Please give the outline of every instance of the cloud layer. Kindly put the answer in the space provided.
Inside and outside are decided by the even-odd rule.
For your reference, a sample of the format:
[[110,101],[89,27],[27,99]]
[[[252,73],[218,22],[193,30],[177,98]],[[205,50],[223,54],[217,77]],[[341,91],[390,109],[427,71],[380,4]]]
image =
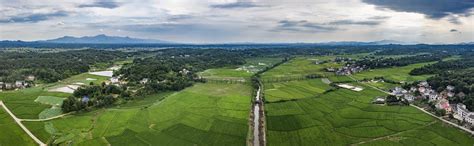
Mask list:
[[78,36],[87,36],[101,34],[168,40],[178,42],[206,43],[243,42],[307,42],[396,40],[413,42],[444,43],[470,41],[474,40],[474,15],[474,3],[470,0],[433,0],[428,3],[424,0],[336,0],[332,1],[316,0],[312,1],[302,0],[289,1],[285,0],[169,0],[92,0],[70,1],[0,0],[0,39],[20,40],[39,40],[60,37],[65,35]]

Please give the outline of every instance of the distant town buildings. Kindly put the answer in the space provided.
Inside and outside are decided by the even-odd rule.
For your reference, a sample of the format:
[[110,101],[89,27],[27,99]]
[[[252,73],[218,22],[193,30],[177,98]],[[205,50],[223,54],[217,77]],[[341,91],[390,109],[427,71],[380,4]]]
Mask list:
[[461,121],[464,121],[472,125],[474,125],[474,112],[470,112],[466,107],[464,104],[460,103],[459,102],[456,106],[456,115],[454,115],[455,118]]

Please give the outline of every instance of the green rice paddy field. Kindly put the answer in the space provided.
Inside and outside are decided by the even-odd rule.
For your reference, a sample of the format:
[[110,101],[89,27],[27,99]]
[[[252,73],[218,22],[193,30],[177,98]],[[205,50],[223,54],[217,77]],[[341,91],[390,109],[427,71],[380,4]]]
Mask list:
[[371,79],[375,77],[383,77],[390,80],[402,82],[402,81],[407,82],[411,82],[421,80],[425,80],[432,75],[410,76],[409,73],[410,71],[416,68],[419,68],[425,65],[432,64],[430,63],[419,63],[417,64],[413,64],[401,67],[397,67],[378,69],[374,69],[361,72],[353,75],[356,79],[361,80],[367,78],[367,79]]
[[321,94],[332,87],[327,84],[322,82],[321,79],[310,79],[312,80],[296,81],[283,82],[271,83],[265,83],[265,93],[266,101],[270,102],[287,100],[304,98],[309,97],[313,97],[318,95]]
[[251,89],[249,85],[243,84],[225,84],[227,85],[206,83],[207,84],[198,84],[179,92],[171,94],[162,94],[145,98],[148,102],[142,102],[126,104],[128,106],[104,109],[66,117],[46,122],[26,122],[27,127],[32,130],[34,134],[44,141],[48,141],[54,143],[70,143],[74,145],[152,145],[246,145],[246,141],[248,133],[248,120],[250,109]]
[[262,78],[265,79],[265,78],[280,77],[302,76],[310,74],[331,75],[334,73],[326,72],[323,70],[328,67],[333,67],[337,68],[343,65],[338,63],[332,62],[321,64],[315,64],[312,62],[319,61],[330,60],[336,57],[332,56],[324,56],[322,57],[298,57],[291,60],[277,67],[262,74]]
[[280,62],[283,58],[251,58],[246,60],[248,62],[247,63],[241,66],[233,67],[221,68],[213,69],[209,69],[199,73],[199,75],[206,78],[217,79],[247,79],[257,72],[276,63]]
[[[270,102],[265,105],[267,129],[267,145],[349,145],[353,144],[370,145],[470,145],[474,144],[474,139],[467,134],[457,129],[447,125],[412,107],[406,106],[383,106],[371,104],[372,98],[385,94],[365,86],[363,91],[357,92],[344,89],[339,89],[319,95],[315,97],[301,98],[296,98],[297,100],[282,102]],[[288,86],[283,88],[287,91],[294,90],[301,93],[297,86]],[[274,96],[264,96],[269,101],[273,100]],[[309,94],[318,94],[318,92],[307,90]],[[300,83],[304,85],[307,83]],[[287,95],[287,93],[281,95]]]
[[[40,96],[44,96],[64,98],[71,95],[67,93],[53,92],[49,92],[41,86],[37,86],[39,87],[34,87],[20,90],[16,91],[8,91],[0,92],[0,98],[7,106],[18,118],[27,119],[37,119],[40,113],[46,109],[47,109],[53,106],[49,104],[44,104],[40,102],[48,102],[41,99],[38,101],[34,101]],[[53,101],[48,101],[51,102]]]
[[20,128],[6,111],[2,108],[0,108],[0,146],[12,146],[10,145],[17,146],[26,146],[24,145],[33,146],[37,144]]

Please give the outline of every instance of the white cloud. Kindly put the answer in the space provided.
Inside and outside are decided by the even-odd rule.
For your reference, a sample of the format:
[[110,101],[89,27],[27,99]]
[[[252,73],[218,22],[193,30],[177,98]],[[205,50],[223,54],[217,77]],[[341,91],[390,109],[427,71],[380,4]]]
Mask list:
[[[374,5],[367,4],[357,0],[337,0],[333,1],[313,0],[299,0],[295,1],[283,0],[180,0],[116,0],[112,6],[93,5],[95,0],[66,1],[58,0],[45,1],[27,0],[20,1],[12,0],[0,0],[0,22],[4,22],[0,28],[0,39],[11,39],[34,40],[58,37],[66,35],[80,36],[85,35],[94,35],[100,33],[137,37],[162,39],[179,42],[219,43],[224,42],[310,42],[333,41],[366,41],[388,39],[415,42],[453,42],[472,41],[474,37],[474,16],[454,15],[441,19],[430,19],[421,14],[413,12],[399,12],[388,9],[382,9]],[[307,31],[274,31],[281,28],[281,21],[300,22],[297,27]],[[31,18],[35,14],[46,14],[36,21],[32,22],[15,22],[1,21],[16,18]],[[63,11],[68,15],[45,15]],[[452,28],[464,33],[446,33]],[[310,31],[316,28],[323,28],[327,31]],[[457,24],[452,22],[456,20]]]

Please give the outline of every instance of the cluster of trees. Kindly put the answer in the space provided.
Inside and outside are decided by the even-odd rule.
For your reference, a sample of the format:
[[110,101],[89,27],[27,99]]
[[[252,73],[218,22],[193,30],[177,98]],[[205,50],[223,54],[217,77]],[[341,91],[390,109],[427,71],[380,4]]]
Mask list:
[[394,95],[389,95],[386,97],[386,101],[387,105],[409,105],[409,102],[405,99],[400,97],[400,98]]
[[373,68],[371,69],[378,68],[382,68],[398,66],[406,66],[406,65],[418,63],[425,62],[439,61],[448,56],[444,54],[424,54],[422,55],[410,56],[398,58],[385,58],[379,57],[381,58],[370,57],[364,58],[355,62],[355,65],[360,66],[364,66],[367,68]]
[[[464,69],[466,70],[447,71],[440,73],[439,74],[429,78],[427,81],[431,85],[433,89],[435,89],[439,91],[443,91],[449,85],[453,86],[455,87],[454,92],[458,95],[448,99],[453,103],[461,103],[465,104],[467,108],[471,111],[474,111],[474,69]],[[461,93],[463,94],[458,94]]]
[[78,74],[89,71],[91,65],[101,62],[110,62],[119,58],[125,58],[132,54],[118,51],[110,51],[94,50],[81,50],[57,52],[51,52],[47,53],[41,52],[12,52],[0,51],[0,82],[13,82],[17,80],[25,80],[26,77],[32,75],[38,80],[49,83],[54,82]]
[[141,59],[136,59],[130,64],[125,65],[115,73],[123,80],[127,81],[129,86],[137,86],[144,87],[139,90],[138,94],[149,94],[161,91],[175,91],[183,89],[190,86],[195,82],[201,82],[205,80],[200,79],[196,73],[211,68],[216,68],[228,66],[232,66],[245,64],[244,56],[239,51],[216,49],[202,49],[198,50],[190,49],[185,51],[172,49],[161,52],[158,56]]
[[434,64],[424,66],[420,68],[413,69],[410,73],[412,75],[416,75],[433,74],[435,75],[427,79],[428,82],[432,88],[440,92],[445,90],[448,85],[455,86],[454,93],[457,95],[449,99],[451,103],[462,103],[466,105],[469,110],[474,111],[474,54],[473,50],[466,50],[461,53],[461,59],[446,61],[440,61]]
[[256,73],[258,75],[259,75],[278,66],[287,62],[291,60],[293,58],[288,57],[284,57],[280,62],[276,63],[271,66],[268,66],[261,70]]
[[73,95],[64,100],[61,107],[63,112],[68,113],[66,112],[78,111],[94,107],[104,107],[112,105],[116,100],[120,98],[125,99],[130,99],[130,94],[126,87],[120,87],[113,85],[107,85],[103,82],[102,85],[96,85],[84,86],[77,89],[73,94]]
[[410,75],[416,75],[433,74],[437,74],[448,71],[452,71],[469,68],[474,67],[474,53],[467,53],[462,56],[463,58],[458,60],[442,61],[437,62],[437,63],[414,69],[410,72]]

